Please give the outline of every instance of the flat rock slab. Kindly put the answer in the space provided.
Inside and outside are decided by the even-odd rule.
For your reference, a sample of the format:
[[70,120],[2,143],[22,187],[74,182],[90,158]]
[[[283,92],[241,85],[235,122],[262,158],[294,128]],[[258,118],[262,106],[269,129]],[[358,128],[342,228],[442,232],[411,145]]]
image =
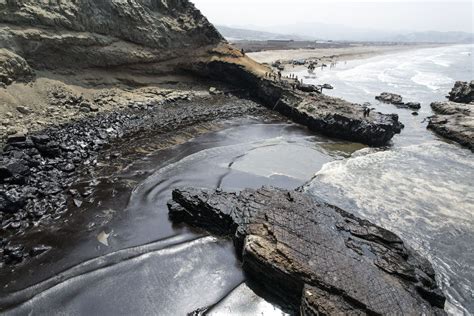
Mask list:
[[436,115],[430,118],[428,129],[430,129],[442,136],[457,142],[473,151],[474,151],[474,103],[468,104],[458,103],[447,101],[445,102],[435,102],[431,104],[431,106]]
[[241,254],[244,269],[249,276],[262,284],[270,293],[275,294],[301,311],[301,315],[334,314],[361,314],[432,315],[443,314],[445,298],[436,285],[434,271],[430,263],[405,245],[398,236],[365,220],[360,219],[334,206],[329,205],[305,193],[265,187],[257,190],[247,189],[238,194],[189,188],[173,190],[173,199],[169,203],[170,217],[177,222],[183,222],[205,229],[214,234],[232,237],[238,253]]
[[[320,93],[301,91],[293,87],[297,82],[287,79],[277,80],[267,78],[264,70],[269,70],[245,57],[243,58],[229,58],[225,60],[214,60],[210,62],[195,65],[195,72],[217,80],[224,81],[240,87],[249,93],[267,107],[314,131],[324,135],[362,143],[372,146],[384,146],[388,144],[395,134],[400,133],[403,127],[396,114],[385,114],[373,111],[368,116],[364,116],[364,107],[338,98],[334,98]],[[307,86],[309,91],[316,88]]]

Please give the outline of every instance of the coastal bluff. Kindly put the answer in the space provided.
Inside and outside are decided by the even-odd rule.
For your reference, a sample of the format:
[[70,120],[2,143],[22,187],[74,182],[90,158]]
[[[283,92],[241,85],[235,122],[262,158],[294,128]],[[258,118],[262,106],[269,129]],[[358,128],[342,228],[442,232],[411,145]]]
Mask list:
[[0,59],[0,71],[13,63],[11,59],[21,60],[21,71],[7,72],[1,83],[6,87],[16,80],[31,81],[35,70],[48,71],[75,73],[92,69],[111,73],[144,74],[157,76],[169,74],[184,73],[224,82],[245,91],[269,108],[279,112],[319,133],[375,146],[386,145],[403,127],[396,115],[386,115],[374,112],[366,118],[361,106],[314,92],[293,91],[292,86],[296,83],[285,80],[273,80],[265,76],[271,69],[254,61],[228,44],[211,23],[188,0],[133,0],[129,1],[89,0],[63,1],[0,0],[0,48],[4,50],[3,56],[15,56]]

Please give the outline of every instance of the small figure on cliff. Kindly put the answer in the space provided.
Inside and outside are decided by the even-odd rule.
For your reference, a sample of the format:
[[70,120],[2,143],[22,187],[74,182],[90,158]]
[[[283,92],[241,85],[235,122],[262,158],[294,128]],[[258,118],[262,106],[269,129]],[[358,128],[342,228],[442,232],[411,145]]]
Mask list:
[[369,108],[365,108],[364,111],[364,117],[369,117],[370,115],[370,113],[371,109]]
[[243,47],[241,50],[241,53],[244,57],[245,55],[245,51]]
[[278,71],[278,78],[281,82],[281,78],[282,76],[281,71]]

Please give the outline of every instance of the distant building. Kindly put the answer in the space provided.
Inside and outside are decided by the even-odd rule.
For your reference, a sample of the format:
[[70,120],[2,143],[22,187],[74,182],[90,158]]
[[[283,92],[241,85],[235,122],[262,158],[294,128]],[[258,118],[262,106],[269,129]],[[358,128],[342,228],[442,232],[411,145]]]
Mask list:
[[270,44],[283,44],[292,43],[295,41],[293,40],[286,40],[282,39],[280,40],[267,40],[267,43]]

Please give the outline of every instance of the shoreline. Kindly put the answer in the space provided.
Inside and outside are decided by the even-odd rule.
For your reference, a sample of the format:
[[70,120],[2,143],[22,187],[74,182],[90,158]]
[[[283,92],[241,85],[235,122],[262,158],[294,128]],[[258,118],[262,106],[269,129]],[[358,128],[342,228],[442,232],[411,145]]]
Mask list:
[[[0,217],[3,230],[0,236],[0,267],[5,268],[5,272],[27,260],[49,251],[52,246],[43,244],[29,237],[39,232],[50,233],[50,226],[68,213],[80,208],[98,188],[96,183],[79,190],[75,188],[83,177],[94,179],[93,174],[103,168],[107,169],[123,161],[145,153],[138,151],[125,157],[128,139],[135,139],[148,135],[155,138],[164,137],[163,146],[170,147],[190,137],[194,137],[201,132],[195,131],[180,135],[185,131],[203,125],[219,126],[224,120],[248,116],[275,117],[256,102],[230,95],[210,95],[202,97],[196,97],[192,100],[182,100],[164,104],[149,106],[145,109],[139,108],[118,109],[97,114],[93,117],[85,117],[70,122],[49,127],[41,131],[9,139],[7,144],[0,152],[0,181],[2,181],[0,196],[0,206],[5,207],[9,210]],[[213,128],[203,128],[201,133]]]
[[[299,191],[270,192],[275,198],[241,200],[251,213],[260,202],[280,214],[262,213],[259,218],[277,218],[281,221],[264,223],[245,221],[257,229],[244,236],[244,228],[231,232],[240,246],[247,237],[269,238],[286,247],[290,240],[279,239],[280,228],[288,226],[285,236],[305,236],[291,240],[291,247],[265,251],[261,261],[249,261],[245,248],[227,249],[232,252],[203,251],[176,253],[164,260],[157,260],[152,252],[172,253],[169,247],[151,249],[150,245],[172,240],[181,246],[204,232],[186,223],[171,223],[165,200],[177,186],[214,186],[223,199],[207,209],[230,204],[233,216],[238,205],[220,189],[227,186],[239,189],[268,182],[277,186],[291,186],[315,172],[303,165],[321,155],[318,165],[332,159],[326,149],[316,150],[314,145],[329,138],[336,138],[352,146],[390,147],[392,138],[404,128],[397,115],[367,110],[359,104],[322,94],[322,88],[284,77],[273,68],[252,59],[266,56],[271,64],[276,54],[284,55],[283,50],[248,54],[230,45],[190,1],[160,3],[146,2],[117,4],[87,0],[76,3],[28,2],[12,0],[0,6],[3,38],[13,44],[0,55],[0,70],[5,69],[6,74],[0,83],[0,146],[4,137],[8,145],[0,147],[0,279],[4,280],[0,300],[0,311],[15,313],[26,307],[40,313],[56,304],[70,312],[125,310],[123,306],[151,311],[164,305],[179,306],[187,313],[209,293],[205,306],[213,306],[229,296],[234,286],[226,288],[224,270],[208,264],[206,257],[215,257],[217,263],[230,258],[241,283],[245,278],[263,287],[256,297],[268,298],[279,281],[295,292],[284,293],[282,300],[270,301],[277,306],[288,294],[302,302],[300,310],[306,314],[343,312],[400,313],[443,312],[445,298],[438,285],[431,264],[419,254],[406,248],[398,237],[336,207],[315,209],[324,205]],[[288,64],[296,58],[305,58],[300,68],[311,64],[307,59],[318,59],[319,64],[429,47],[434,45],[378,45],[346,43],[342,47],[286,51]],[[294,146],[294,137],[285,139],[280,125],[274,128],[268,142],[264,132],[242,126],[244,132],[198,138],[234,120],[294,121],[302,131],[302,138],[310,149],[302,154]],[[270,167],[269,160],[278,160],[284,172],[292,164],[302,176],[298,178],[271,170],[271,182],[262,178],[266,173],[237,168],[248,161],[252,167],[257,161]],[[209,223],[236,226],[224,211],[210,215]],[[271,269],[273,260],[289,263],[289,267]],[[152,265],[146,266],[135,260],[142,256],[152,259]],[[131,260],[124,265],[125,257],[115,254],[129,252]],[[84,265],[93,282],[86,282]],[[115,292],[116,284],[129,284]],[[236,151],[226,151],[235,142]],[[197,293],[195,302],[187,293]],[[67,282],[73,278],[85,283]],[[201,156],[208,147],[214,150]],[[142,280],[153,282],[149,288]],[[256,269],[245,270],[251,263]],[[184,204],[175,211],[183,212]]]
[[366,59],[372,57],[406,51],[428,48],[442,47],[450,45],[436,44],[416,44],[414,45],[389,45],[379,46],[375,45],[365,46],[357,46],[337,48],[296,49],[278,50],[271,50],[248,53],[247,56],[260,63],[272,65],[275,61],[279,61],[285,66],[292,64],[291,71],[285,67],[284,73],[288,73],[308,68],[304,65],[292,65],[293,61],[311,61],[316,60],[326,64],[332,61],[345,61],[362,59]]

